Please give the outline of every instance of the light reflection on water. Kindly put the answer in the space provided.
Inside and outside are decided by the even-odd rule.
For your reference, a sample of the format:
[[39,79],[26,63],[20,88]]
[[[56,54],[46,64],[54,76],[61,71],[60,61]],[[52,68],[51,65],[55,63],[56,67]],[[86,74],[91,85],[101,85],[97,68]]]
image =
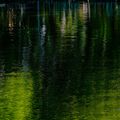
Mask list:
[[67,2],[57,2],[54,4],[44,3],[40,3],[40,5],[25,5],[20,4],[14,5],[15,4],[5,6],[0,8],[0,85],[0,120],[95,120],[115,120],[120,118],[120,103],[120,68],[119,66],[120,60],[119,56],[120,52],[119,46],[120,42],[119,40],[120,36],[119,32],[120,26],[119,22],[120,18],[119,10],[120,6],[119,4],[109,3],[100,4],[96,3],[93,4],[81,3],[68,4]]

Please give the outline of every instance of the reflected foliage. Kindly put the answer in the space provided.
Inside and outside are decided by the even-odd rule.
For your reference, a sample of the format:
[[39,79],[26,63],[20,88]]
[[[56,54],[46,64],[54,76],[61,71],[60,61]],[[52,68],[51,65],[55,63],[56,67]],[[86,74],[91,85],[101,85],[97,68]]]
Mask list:
[[77,2],[73,4],[66,2],[56,2],[52,5],[51,2],[42,2],[38,1],[32,6],[29,4],[12,4],[0,8],[0,29],[1,27],[0,36],[0,84],[0,120],[73,120],[115,120],[119,119],[120,101],[119,97],[120,89],[120,65],[119,67],[120,60],[119,56],[120,52],[119,46],[120,42],[119,40],[120,36],[119,32],[120,26],[119,20],[120,18],[120,12],[119,14],[120,5],[116,3],[106,3],[102,4],[94,3],[89,4],[87,3],[81,3]]

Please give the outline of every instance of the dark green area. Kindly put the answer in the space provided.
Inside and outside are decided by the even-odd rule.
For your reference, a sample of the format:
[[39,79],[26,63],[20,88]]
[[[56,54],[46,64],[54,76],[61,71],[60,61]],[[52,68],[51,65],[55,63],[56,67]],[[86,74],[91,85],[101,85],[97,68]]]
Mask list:
[[119,120],[120,116],[120,43],[120,5],[116,3],[106,3],[102,4],[98,3],[82,3],[76,2],[73,4],[66,2],[56,2],[52,5],[51,2],[46,3],[37,1],[37,3],[31,4],[11,4],[0,6],[0,120]]

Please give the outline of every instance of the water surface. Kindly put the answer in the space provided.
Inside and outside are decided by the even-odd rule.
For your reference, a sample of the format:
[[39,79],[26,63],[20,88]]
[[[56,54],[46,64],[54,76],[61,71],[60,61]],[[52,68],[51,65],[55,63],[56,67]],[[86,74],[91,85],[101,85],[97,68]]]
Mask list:
[[120,5],[113,3],[93,3],[89,4],[85,3],[72,3],[72,4],[64,2],[48,3],[40,3],[36,4],[11,4],[0,7],[0,120],[116,120],[120,118],[120,11]]

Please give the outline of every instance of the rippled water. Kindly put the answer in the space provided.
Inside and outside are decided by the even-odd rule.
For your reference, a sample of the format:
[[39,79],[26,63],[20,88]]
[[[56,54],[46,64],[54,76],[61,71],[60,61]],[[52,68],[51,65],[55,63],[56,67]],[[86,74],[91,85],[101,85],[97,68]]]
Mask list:
[[120,117],[120,5],[113,3],[93,3],[89,4],[85,3],[75,3],[57,2],[53,4],[52,3],[30,4],[11,4],[3,6],[0,6],[0,120],[118,120]]

